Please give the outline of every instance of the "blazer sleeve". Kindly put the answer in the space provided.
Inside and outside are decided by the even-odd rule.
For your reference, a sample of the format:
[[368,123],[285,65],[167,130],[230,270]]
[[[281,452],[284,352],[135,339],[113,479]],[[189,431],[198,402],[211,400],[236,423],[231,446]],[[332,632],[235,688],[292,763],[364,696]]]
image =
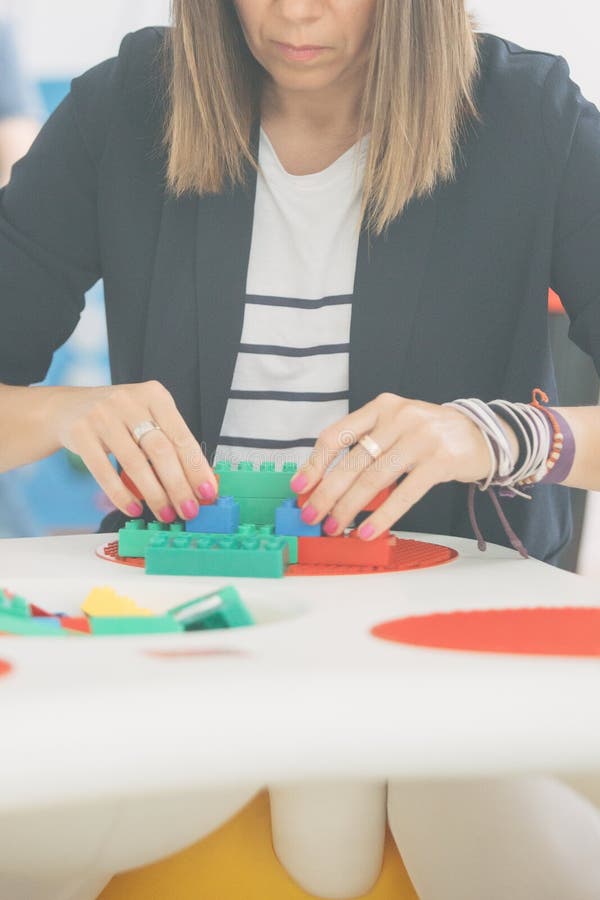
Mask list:
[[46,123],[26,156],[14,166],[10,182],[0,193],[0,383],[27,385],[43,380],[49,368],[54,351],[63,344],[74,330],[84,305],[84,293],[102,276],[97,217],[98,170],[111,122],[111,110],[123,76],[121,63],[126,38],[118,58],[105,61],[72,81],[70,92]]
[[558,181],[555,213],[551,271],[551,287],[558,293],[570,318],[569,335],[576,344],[593,358],[597,370],[600,375],[600,112],[594,104],[583,97],[579,87],[570,79],[568,63],[558,56],[546,78],[543,102],[543,116],[546,139]]

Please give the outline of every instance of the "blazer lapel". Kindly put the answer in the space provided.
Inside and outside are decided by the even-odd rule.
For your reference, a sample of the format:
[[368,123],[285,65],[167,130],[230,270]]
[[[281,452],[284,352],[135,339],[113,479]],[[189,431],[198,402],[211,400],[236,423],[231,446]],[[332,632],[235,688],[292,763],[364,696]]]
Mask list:
[[436,219],[437,198],[435,192],[426,197],[414,199],[407,205],[402,215],[393,221],[383,235],[369,238],[365,228],[360,231],[351,323],[349,388],[350,392],[350,411],[359,408],[383,392],[403,394],[410,383],[409,373],[405,369],[413,322],[417,314],[421,285]]
[[[232,378],[243,321],[243,302],[249,257],[256,185],[256,172],[248,163],[246,167],[247,186],[225,191],[218,195],[176,197],[168,195],[163,205],[145,332],[142,376],[144,380],[157,379],[173,394],[180,412],[211,462],[216,447]],[[260,121],[256,120],[252,128],[251,143],[254,158],[258,159],[258,142]]]
[[[217,444],[231,384],[243,324],[244,300],[251,243],[257,173],[250,164],[246,162],[246,186],[227,190],[218,195],[204,197],[199,199],[196,232],[196,289],[199,368],[201,437],[205,454],[211,463]],[[260,122],[257,118],[253,124],[250,143],[253,156],[257,161]]]
[[196,198],[188,197],[178,199],[169,194],[163,204],[145,331],[142,376],[143,380],[155,379],[161,382],[172,394],[183,417],[196,437],[200,439],[200,426],[198,404],[198,393],[195,280],[195,241],[197,210],[198,204]]

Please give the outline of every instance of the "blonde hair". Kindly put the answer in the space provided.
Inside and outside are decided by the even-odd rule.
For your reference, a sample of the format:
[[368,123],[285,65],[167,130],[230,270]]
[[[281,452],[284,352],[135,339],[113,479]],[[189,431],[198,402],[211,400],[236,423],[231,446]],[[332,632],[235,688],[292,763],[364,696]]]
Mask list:
[[[454,179],[456,172],[455,150],[468,118],[480,119],[473,99],[479,64],[476,18],[465,10],[464,0],[378,0],[371,40],[370,54],[357,138],[371,129],[364,174],[361,219],[369,229],[380,235],[412,198],[429,194],[439,182]],[[245,183],[246,162],[257,169],[250,145],[251,126],[259,115],[263,71],[250,52],[232,0],[172,0],[173,22],[165,46],[168,99],[164,139],[168,155],[167,185],[176,195],[221,193],[226,186]]]

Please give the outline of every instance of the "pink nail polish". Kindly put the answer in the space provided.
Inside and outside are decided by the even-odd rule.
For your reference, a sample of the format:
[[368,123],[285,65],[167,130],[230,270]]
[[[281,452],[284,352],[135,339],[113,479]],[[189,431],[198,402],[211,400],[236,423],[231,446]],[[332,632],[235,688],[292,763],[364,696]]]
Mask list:
[[198,504],[192,500],[188,500],[181,504],[181,507],[183,514],[186,519],[190,519],[195,518],[198,514],[199,509]]
[[214,486],[209,482],[204,482],[199,486],[198,491],[201,497],[206,500],[213,500],[216,496],[216,492]]
[[308,483],[308,477],[303,473],[299,473],[291,480],[290,485],[292,490],[297,493],[301,492],[305,488]]
[[135,502],[131,502],[126,508],[129,515],[135,518],[142,516],[143,512],[143,508],[139,503]]
[[370,538],[375,533],[375,529],[373,525],[369,523],[359,528],[358,534],[361,539],[366,540]]
[[323,529],[326,533],[330,535],[334,534],[337,530],[339,526],[337,520],[329,515],[324,524]]
[[309,504],[302,511],[301,515],[301,519],[307,524],[312,524],[317,517],[318,511],[313,506]]
[[174,509],[169,506],[165,506],[160,512],[160,517],[165,523],[170,524],[174,522],[177,517]]

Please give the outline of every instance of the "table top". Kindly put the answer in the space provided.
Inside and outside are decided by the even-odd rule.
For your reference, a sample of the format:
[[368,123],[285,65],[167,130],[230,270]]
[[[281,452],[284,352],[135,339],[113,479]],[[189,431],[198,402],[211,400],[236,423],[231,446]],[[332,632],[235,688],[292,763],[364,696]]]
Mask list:
[[194,633],[62,640],[0,637],[0,658],[14,667],[0,682],[3,763],[0,773],[0,810],[109,793],[167,792],[249,782],[260,784],[312,779],[466,776],[528,772],[591,772],[600,770],[600,659],[530,657],[427,649],[379,641],[369,633],[373,625],[402,616],[443,611],[545,606],[597,606],[599,584],[492,545],[482,554],[473,541],[432,535],[399,534],[444,544],[460,553],[451,563],[426,570],[357,576],[242,579],[148,576],[141,570],[100,560],[94,552],[111,534],[0,540],[0,584],[53,611],[76,613],[92,586],[109,585],[157,613],[222,585],[233,583],[257,620],[257,627]]

